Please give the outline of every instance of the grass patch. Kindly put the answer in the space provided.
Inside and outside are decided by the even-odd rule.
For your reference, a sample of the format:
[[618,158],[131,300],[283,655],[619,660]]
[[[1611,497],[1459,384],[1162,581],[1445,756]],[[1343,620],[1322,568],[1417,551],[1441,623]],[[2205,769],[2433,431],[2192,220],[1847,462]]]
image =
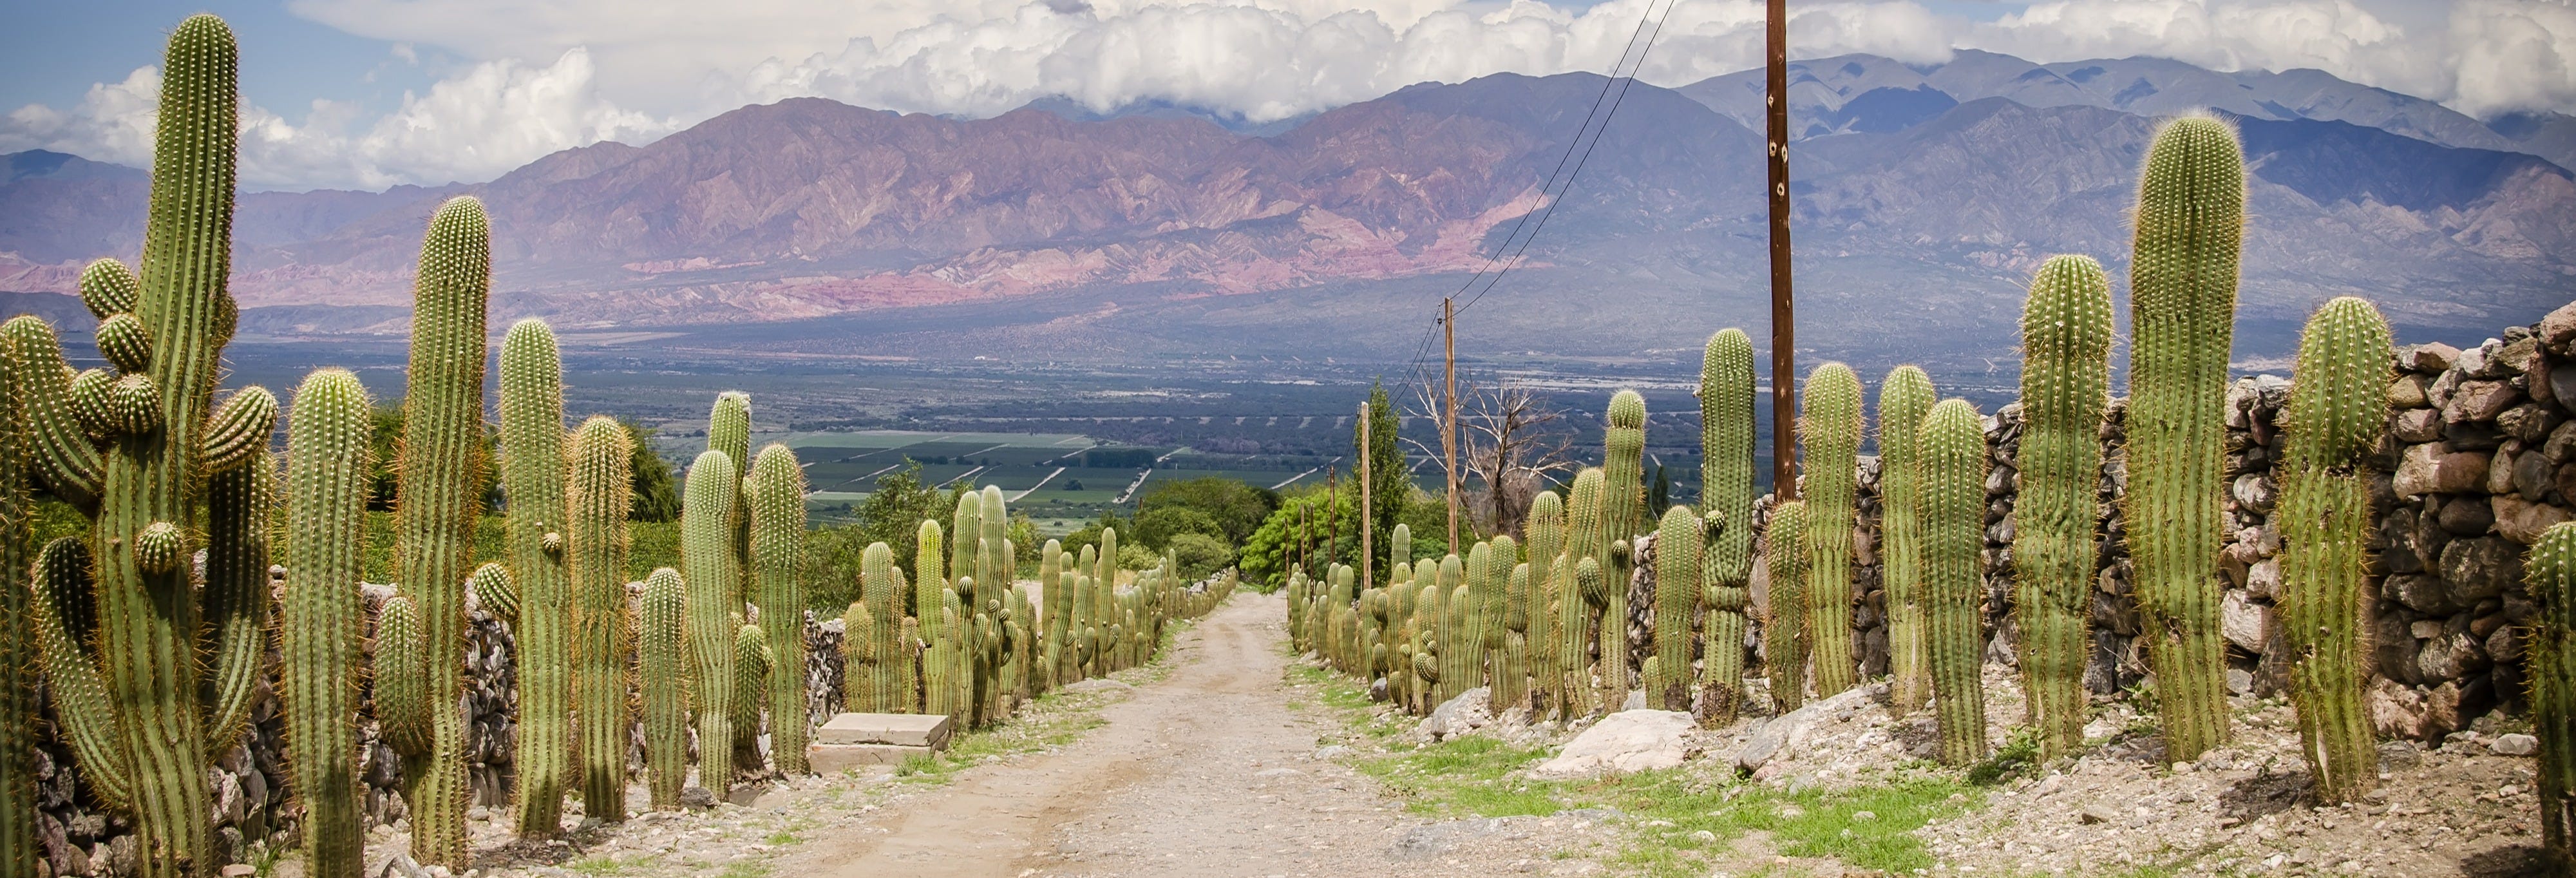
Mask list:
[[[1117,693],[1097,691],[1070,692],[1059,689],[1042,695],[993,727],[958,734],[947,752],[908,758],[894,769],[899,783],[934,785],[945,783],[962,769],[993,759],[1028,753],[1073,743],[1086,731],[1105,725],[1098,709],[1123,696]],[[1110,674],[1109,679],[1140,687],[1166,678],[1174,667],[1172,644],[1196,620],[1177,620],[1164,625],[1164,640],[1150,662]]]
[[645,857],[623,858],[606,855],[599,855],[572,860],[564,865],[567,870],[584,875],[597,876],[616,876],[630,874],[650,862]]
[[1512,773],[1546,757],[1545,748],[1519,748],[1493,738],[1467,736],[1378,758],[1361,760],[1353,767],[1377,780],[1386,792],[1403,802],[1408,812],[1433,816],[1490,816],[1551,815],[1563,808],[1557,784],[1512,777]]

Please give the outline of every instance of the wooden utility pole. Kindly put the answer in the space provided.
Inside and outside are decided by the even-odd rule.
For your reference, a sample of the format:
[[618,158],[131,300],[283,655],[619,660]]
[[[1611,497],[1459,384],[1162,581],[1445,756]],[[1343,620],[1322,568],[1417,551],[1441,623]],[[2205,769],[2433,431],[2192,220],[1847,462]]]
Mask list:
[[1373,454],[1373,436],[1370,404],[1365,400],[1359,405],[1358,420],[1360,441],[1358,470],[1360,487],[1361,571],[1361,585],[1363,589],[1373,586],[1373,506],[1371,500],[1371,458]]
[[1768,160],[1771,284],[1771,327],[1775,473],[1774,496],[1783,501],[1798,497],[1795,478],[1796,430],[1794,344],[1788,152],[1789,124],[1787,93],[1786,0],[1767,0],[1766,41],[1766,132]]
[[1445,403],[1444,408],[1443,443],[1446,460],[1447,526],[1449,552],[1456,553],[1459,549],[1459,525],[1460,487],[1457,469],[1457,407],[1455,373],[1454,328],[1454,298],[1444,298],[1443,309]]
[[1327,538],[1324,543],[1323,571],[1329,578],[1331,567],[1335,564],[1338,547],[1338,500],[1337,467],[1327,464],[1327,490],[1325,511],[1327,530]]

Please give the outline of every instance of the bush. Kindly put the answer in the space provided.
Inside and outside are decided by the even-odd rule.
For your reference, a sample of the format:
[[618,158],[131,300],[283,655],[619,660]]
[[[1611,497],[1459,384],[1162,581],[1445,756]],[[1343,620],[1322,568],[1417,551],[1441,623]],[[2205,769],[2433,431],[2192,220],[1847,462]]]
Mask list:
[[1119,569],[1131,572],[1143,571],[1158,566],[1162,559],[1159,554],[1142,546],[1131,544],[1122,544],[1118,551]]
[[1172,538],[1168,547],[1175,557],[1181,575],[1192,581],[1202,579],[1234,564],[1235,551],[1223,541],[1213,536],[1193,533],[1185,533]]

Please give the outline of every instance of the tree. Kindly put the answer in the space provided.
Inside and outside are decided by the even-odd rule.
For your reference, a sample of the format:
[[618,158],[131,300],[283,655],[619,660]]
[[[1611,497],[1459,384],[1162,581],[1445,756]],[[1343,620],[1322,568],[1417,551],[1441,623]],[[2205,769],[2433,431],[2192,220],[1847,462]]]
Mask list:
[[1354,424],[1354,445],[1356,453],[1367,455],[1369,468],[1369,518],[1375,536],[1374,549],[1382,560],[1389,549],[1389,536],[1409,501],[1413,486],[1407,457],[1398,438],[1401,422],[1384,387],[1374,383],[1366,402],[1369,412],[1369,435],[1361,436]]
[[947,494],[923,482],[920,463],[908,461],[904,468],[878,477],[870,494],[854,508],[857,517],[856,532],[851,538],[860,549],[873,542],[886,542],[900,565],[908,566],[915,556],[918,545],[918,529],[924,519],[941,521],[944,529],[950,512],[955,509],[955,494]]
[[[1138,501],[1136,519],[1138,527],[1146,531],[1139,534],[1150,547],[1161,548],[1165,536],[1190,531],[1203,532],[1232,544],[1241,544],[1280,504],[1278,493],[1237,480],[1220,477],[1201,478],[1157,483]],[[1198,514],[1216,529],[1176,528],[1154,533],[1156,516],[1182,511]]]
[[[1461,478],[1471,476],[1483,486],[1461,498],[1468,519],[1487,533],[1511,533],[1517,531],[1536,492],[1546,487],[1554,474],[1574,469],[1570,436],[1548,428],[1565,417],[1534,389],[1505,378],[1486,385],[1469,378],[1459,381],[1458,414]],[[1428,383],[1421,394],[1427,408],[1434,397]]]
[[653,450],[649,439],[657,433],[653,429],[622,418],[618,421],[627,433],[633,452],[629,465],[632,473],[633,499],[629,515],[629,520],[643,522],[668,522],[678,520],[681,505],[679,491],[669,463]]

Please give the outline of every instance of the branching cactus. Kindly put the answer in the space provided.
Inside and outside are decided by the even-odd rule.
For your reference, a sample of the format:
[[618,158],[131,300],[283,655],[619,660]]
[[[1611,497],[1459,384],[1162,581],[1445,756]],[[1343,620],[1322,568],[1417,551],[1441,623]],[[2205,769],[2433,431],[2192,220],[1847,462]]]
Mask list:
[[[680,807],[687,769],[689,692],[685,637],[686,585],[677,570],[659,567],[646,577],[641,603],[638,650],[641,675],[655,683],[641,687],[641,713],[647,779],[652,809],[672,810]],[[622,769],[623,747],[617,753]]]
[[2553,524],[2531,548],[2524,570],[2530,592],[2539,610],[2531,629],[2531,643],[2528,649],[2529,691],[2540,749],[2537,782],[2544,848],[2562,864],[2576,854],[2576,775],[2576,521]]
[[1643,459],[1647,410],[1641,394],[1624,390],[1614,395],[1608,408],[1605,434],[1603,516],[1607,532],[1601,560],[1608,587],[1597,628],[1600,684],[1608,701],[1608,709],[1615,710],[1630,688],[1629,591],[1633,562],[1627,546],[1643,530]]
[[355,711],[364,613],[358,586],[365,546],[365,505],[371,471],[369,399],[357,378],[344,370],[328,369],[311,373],[296,392],[290,426],[288,512],[285,553],[288,575],[279,603],[280,696],[288,727],[289,761],[303,815],[307,873],[321,878],[353,878],[364,873]]
[[1536,716],[1547,716],[1557,709],[1563,680],[1558,661],[1557,635],[1558,615],[1556,605],[1562,586],[1553,574],[1558,570],[1554,560],[1563,552],[1567,537],[1563,502],[1553,491],[1541,491],[1533,498],[1524,525],[1529,566],[1524,606],[1527,663],[1531,682],[1530,703]]
[[[32,476],[90,519],[87,559],[75,566],[70,547],[49,547],[29,611],[35,623],[9,635],[13,661],[26,658],[25,632],[37,631],[60,736],[72,742],[83,772],[137,828],[143,875],[211,873],[218,865],[211,839],[207,758],[231,747],[245,724],[254,691],[269,604],[266,539],[273,466],[266,452],[277,403],[266,391],[247,387],[218,407],[213,403],[220,352],[232,332],[237,308],[227,290],[237,124],[236,44],[222,20],[200,14],[171,33],[165,58],[140,275],[105,259],[82,273],[83,300],[101,319],[97,339],[110,367],[73,376],[49,327],[31,317],[12,320],[6,329],[13,419],[31,448],[10,465],[34,464]],[[0,820],[0,856],[15,859],[33,812],[11,808]],[[193,582],[186,559],[200,546],[207,551],[202,589]],[[28,736],[12,734],[0,754],[19,752]],[[13,536],[10,552],[24,553],[30,540]],[[11,723],[27,714],[10,703]]]
[[1748,335],[1732,327],[1715,334],[1706,345],[1697,394],[1701,412],[1702,469],[1701,480],[1702,515],[1713,535],[1705,543],[1702,562],[1703,599],[1708,605],[1702,681],[1707,722],[1720,725],[1733,719],[1742,699],[1743,651],[1752,561],[1752,530],[1754,418],[1754,354]]
[[[1605,480],[1600,468],[1586,468],[1578,472],[1569,492],[1568,513],[1570,539],[1565,554],[1564,575],[1568,593],[1561,597],[1558,633],[1559,664],[1565,679],[1566,716],[1590,715],[1603,706],[1595,690],[1591,656],[1593,631],[1609,598],[1601,580],[1601,559],[1606,542],[1601,499]],[[1584,574],[1585,562],[1590,562],[1594,572],[1587,578]]]
[[2066,755],[2082,743],[2087,701],[2082,678],[2092,645],[2089,634],[2101,452],[2100,432],[2108,399],[2108,358],[2113,333],[2109,281],[2097,263],[2088,257],[2060,255],[2046,261],[2033,279],[2022,320],[2024,358],[2021,385],[2026,424],[2016,457],[2022,489],[2014,508],[2015,611],[2019,630],[2020,665],[2042,758]]
[[[515,765],[518,771],[518,831],[524,836],[543,838],[559,832],[562,796],[579,775],[572,763],[573,627],[562,535],[568,518],[560,357],[554,334],[542,320],[528,319],[513,325],[502,342],[500,391],[504,487],[506,491],[510,577],[529,611],[512,622],[518,660],[519,716]],[[477,594],[489,606],[489,595]]]
[[732,519],[739,482],[733,463],[723,451],[711,449],[700,454],[690,466],[685,482],[681,528],[684,577],[689,587],[687,614],[701,785],[723,799],[733,778],[732,749],[735,690],[736,619],[739,608]]
[[2125,511],[2134,580],[2169,758],[2191,761],[2226,738],[2228,725],[2218,563],[2224,540],[2222,505],[2226,488],[2222,442],[2245,194],[2242,154],[2233,130],[2214,118],[2188,117],[2169,122],[2156,136],[2145,159],[2134,218],[2131,307],[2134,338],[2128,415],[2130,483]]
[[1986,755],[1986,733],[1980,672],[1982,654],[1983,528],[1986,452],[1981,417],[1969,403],[1954,398],[1935,405],[1919,430],[1923,534],[1922,584],[1925,590],[1929,621],[1929,645],[1942,761],[1955,766],[1975,763]]
[[1804,703],[1808,616],[1805,597],[1808,553],[1804,551],[1806,508],[1803,501],[1780,502],[1772,511],[1765,533],[1768,581],[1768,604],[1763,632],[1763,656],[1776,712],[1787,712]]
[[[759,452],[745,481],[752,521],[751,553],[754,584],[752,588],[766,645],[779,667],[793,671],[766,675],[765,699],[769,718],[774,766],[782,775],[797,776],[809,773],[806,757],[807,715],[804,634],[806,601],[801,576],[806,528],[803,473],[792,450],[781,444],[770,444]],[[742,693],[737,698],[756,700],[750,693]]]
[[1920,517],[1919,428],[1938,397],[1927,374],[1918,367],[1903,364],[1890,371],[1881,386],[1878,413],[1881,466],[1881,558],[1888,624],[1892,699],[1899,712],[1919,711],[1931,698],[1931,680],[1925,644],[1924,602],[1920,582],[1922,526]]
[[2326,303],[2307,323],[2298,352],[2294,383],[2286,412],[2280,524],[2282,535],[2280,610],[2302,740],[2322,802],[2350,801],[2371,790],[2378,777],[2372,724],[2362,698],[2368,668],[2363,652],[2371,585],[2366,571],[2371,520],[2366,464],[2385,432],[2391,334],[2384,317],[2366,300],[2341,296]]
[[1800,437],[1805,449],[1806,552],[1810,563],[1806,587],[1809,604],[1808,636],[1811,646],[1815,692],[1821,699],[1847,690],[1855,683],[1855,662],[1851,632],[1852,579],[1851,570],[1857,448],[1861,437],[1861,388],[1856,375],[1841,363],[1827,363],[1812,371],[1803,391]]
[[1692,624],[1701,590],[1703,521],[1686,506],[1674,505],[1662,517],[1655,542],[1656,578],[1654,628],[1658,676],[1646,680],[1648,703],[1669,710],[1688,711],[1692,708],[1691,673]]
[[[581,791],[586,815],[613,822],[622,820],[626,812],[627,753],[631,726],[628,696],[635,674],[626,658],[634,635],[625,575],[629,547],[627,517],[632,504],[632,442],[623,426],[609,417],[587,418],[574,433],[569,455],[567,565],[573,611],[575,655],[574,702],[580,735]],[[686,684],[681,677],[654,677],[658,687],[675,689]]]

